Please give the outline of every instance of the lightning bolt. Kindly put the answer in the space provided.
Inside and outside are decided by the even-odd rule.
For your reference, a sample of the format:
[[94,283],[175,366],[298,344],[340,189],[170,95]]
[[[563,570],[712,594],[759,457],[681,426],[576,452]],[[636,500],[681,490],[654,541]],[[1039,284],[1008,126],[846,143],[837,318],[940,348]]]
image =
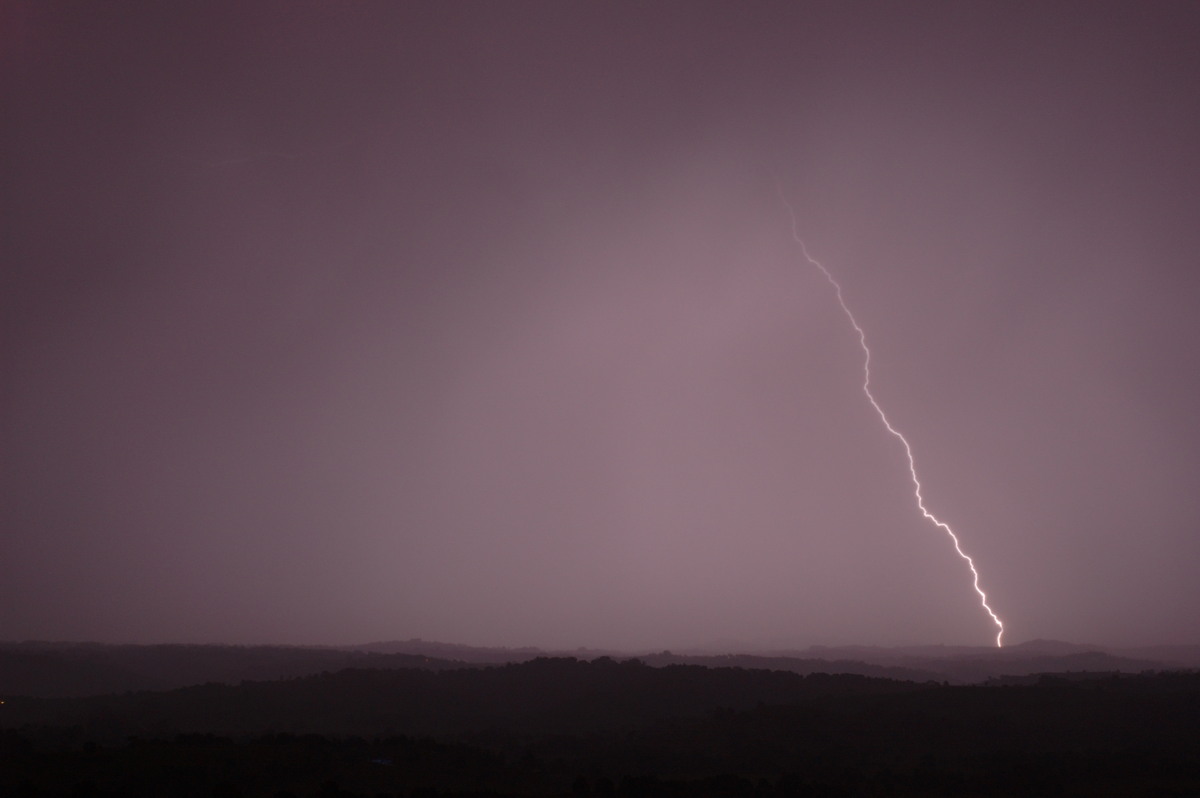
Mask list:
[[997,647],[1001,647],[1004,630],[1004,624],[987,602],[987,596],[980,586],[979,574],[971,557],[963,551],[958,537],[949,525],[939,519],[927,509],[923,497],[912,448],[907,439],[890,422],[883,409],[870,390],[870,369],[871,355],[865,332],[851,311],[844,298],[841,286],[827,267],[811,256],[799,232],[796,213],[783,191],[782,186],[777,179],[776,186],[780,198],[790,215],[792,236],[808,263],[820,271],[833,287],[840,307],[857,334],[864,357],[862,390],[888,432],[900,441],[905,451],[917,506],[923,517],[945,532],[950,538],[957,553],[967,564],[973,579],[973,586],[982,606],[998,629],[995,640]]

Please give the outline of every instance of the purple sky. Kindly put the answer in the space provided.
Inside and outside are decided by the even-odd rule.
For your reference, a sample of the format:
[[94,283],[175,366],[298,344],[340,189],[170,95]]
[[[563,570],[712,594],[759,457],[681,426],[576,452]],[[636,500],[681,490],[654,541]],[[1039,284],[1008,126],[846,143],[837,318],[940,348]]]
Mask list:
[[874,394],[912,445],[930,509],[957,530],[1013,643],[1038,637],[1116,644],[1200,641],[1200,92],[1200,4],[1072,3],[47,3],[0,4],[3,89],[0,384],[0,639],[337,643],[417,637],[477,644],[664,648],[725,642],[759,646],[991,642],[994,632],[947,537],[916,513],[903,453],[861,394],[862,353],[828,283],[799,255],[775,181],[786,191],[810,251],[835,273],[872,346]]

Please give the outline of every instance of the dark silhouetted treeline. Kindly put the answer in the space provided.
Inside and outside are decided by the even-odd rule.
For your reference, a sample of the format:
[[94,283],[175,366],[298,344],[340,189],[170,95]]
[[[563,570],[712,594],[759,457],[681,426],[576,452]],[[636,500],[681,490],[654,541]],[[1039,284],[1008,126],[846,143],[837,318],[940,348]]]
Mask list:
[[0,643],[0,694],[57,697],[72,697],[145,690],[163,690],[205,683],[237,684],[243,681],[290,678],[349,668],[422,668],[434,670],[468,666],[467,664],[417,654],[368,652],[348,649],[313,647],[194,645],[118,645],[75,643]]
[[129,736],[181,733],[250,734],[264,730],[297,733],[452,735],[494,729],[535,733],[574,733],[636,726],[665,718],[695,716],[717,707],[740,708],[813,699],[825,694],[849,695],[913,691],[919,684],[849,675],[798,675],[791,672],[691,666],[650,667],[636,660],[620,662],[605,657],[589,662],[567,658],[541,658],[525,663],[486,668],[433,671],[421,669],[364,670],[352,669],[289,680],[202,685],[160,692],[145,692],[67,699],[11,697],[5,706],[0,725],[83,726],[97,739],[119,740]]
[[295,679],[77,699],[10,698],[0,709],[0,795],[367,796],[490,795],[936,796],[951,795],[1200,795],[1200,674],[1183,672],[1136,675],[1058,674],[1015,686],[952,686],[837,675],[690,666],[650,667],[642,663],[558,658],[492,668],[452,670],[351,670]]
[[[525,662],[543,655],[537,649],[484,648],[416,640],[344,647],[181,645],[113,645],[78,643],[0,643],[0,695],[72,697],[150,690],[163,690],[200,684],[286,679],[351,668],[436,670]],[[821,656],[804,655],[698,654],[674,654],[667,651],[641,655],[638,659],[652,666],[689,665],[789,671],[800,674],[841,673],[913,681],[947,681],[953,684],[979,683],[989,679],[1071,670],[1136,672],[1169,669],[1181,665],[1119,655],[1086,647],[1050,641],[1034,641],[998,649],[994,647],[941,647],[820,649]],[[1160,652],[1186,659],[1189,651],[1177,646]],[[616,659],[627,659],[629,654],[609,653]],[[604,652],[591,652],[586,658],[592,659]]]

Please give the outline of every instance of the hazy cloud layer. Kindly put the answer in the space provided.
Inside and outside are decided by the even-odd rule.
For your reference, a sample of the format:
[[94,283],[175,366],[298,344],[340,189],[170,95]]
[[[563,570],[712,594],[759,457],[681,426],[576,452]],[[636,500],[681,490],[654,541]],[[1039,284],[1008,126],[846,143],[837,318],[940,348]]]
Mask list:
[[1038,637],[1115,643],[1194,642],[1199,634],[1198,347],[1200,13],[1194,4],[1052,4],[640,3],[70,4],[11,2],[3,12],[3,374],[0,637],[129,641],[340,642],[416,637],[502,645],[673,647],[709,643],[989,643],[993,632],[946,537],[916,515],[902,453],[861,395],[861,351],[827,284],[798,254],[775,182],[787,192],[810,250],[837,275],[872,344],[875,394],[913,445],[931,509],[958,529],[1013,642]]

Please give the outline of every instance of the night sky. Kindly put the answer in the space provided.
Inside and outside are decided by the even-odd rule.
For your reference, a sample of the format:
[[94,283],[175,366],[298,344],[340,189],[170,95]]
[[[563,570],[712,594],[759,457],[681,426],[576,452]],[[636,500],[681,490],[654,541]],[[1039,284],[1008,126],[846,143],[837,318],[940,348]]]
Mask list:
[[788,196],[808,250],[835,274],[872,347],[872,391],[913,448],[928,507],[957,531],[1011,643],[1040,638],[1118,645],[1200,642],[1200,4],[1161,2],[654,3],[26,2],[0,2],[0,464],[0,638],[134,642],[347,643],[416,637],[482,645],[644,648],[933,643],[990,645],[995,633],[948,538],[916,511],[902,446],[884,430],[861,390],[863,354],[828,282],[802,257],[777,186]]

